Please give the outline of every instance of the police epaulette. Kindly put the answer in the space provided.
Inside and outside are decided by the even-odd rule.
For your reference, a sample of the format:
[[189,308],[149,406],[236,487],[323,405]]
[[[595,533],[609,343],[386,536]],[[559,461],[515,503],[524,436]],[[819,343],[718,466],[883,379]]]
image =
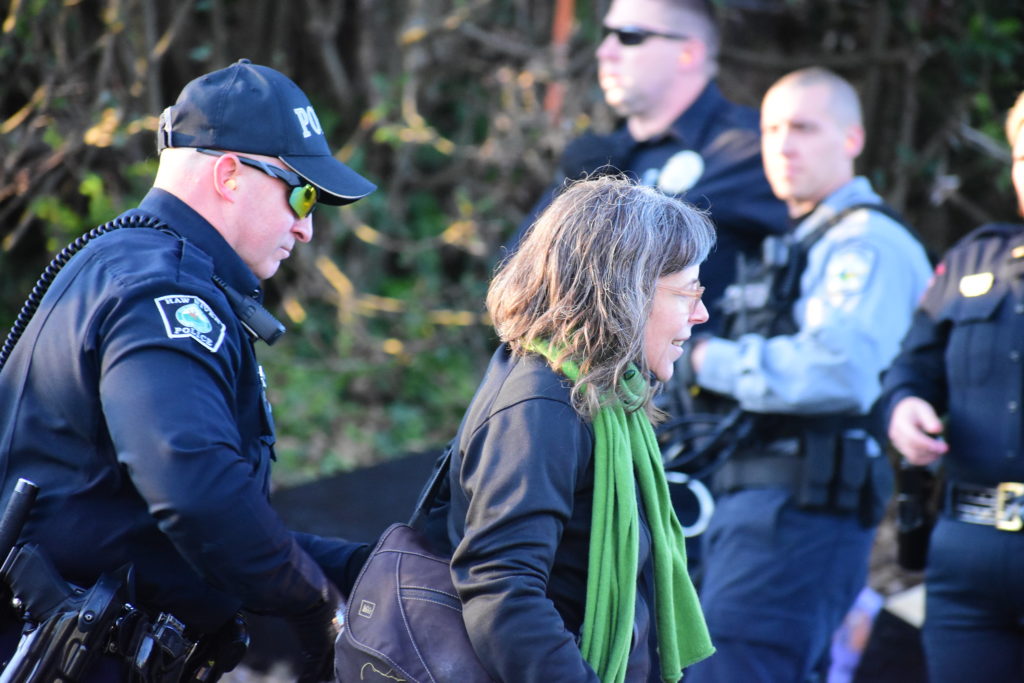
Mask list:
[[962,246],[986,237],[996,236],[1009,237],[1024,232],[1024,224],[1018,224],[1001,222],[984,224],[976,228],[955,242],[951,249],[954,250]]

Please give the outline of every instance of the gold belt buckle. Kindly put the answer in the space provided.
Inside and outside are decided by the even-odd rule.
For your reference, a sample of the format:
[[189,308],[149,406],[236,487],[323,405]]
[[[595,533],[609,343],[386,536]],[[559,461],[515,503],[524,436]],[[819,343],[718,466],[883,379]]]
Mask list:
[[1007,531],[1018,531],[1024,528],[1024,520],[1021,516],[1021,499],[1024,495],[1024,483],[1018,482],[1001,482],[996,489],[996,500],[995,525],[997,529]]

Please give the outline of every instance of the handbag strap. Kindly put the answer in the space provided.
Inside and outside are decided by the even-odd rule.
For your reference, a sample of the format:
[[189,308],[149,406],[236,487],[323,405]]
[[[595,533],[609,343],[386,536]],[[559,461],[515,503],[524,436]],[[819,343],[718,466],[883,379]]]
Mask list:
[[435,468],[431,479],[422,492],[409,522],[410,527],[419,528],[432,506],[445,480],[450,467],[452,453],[458,438],[458,434],[446,447]]

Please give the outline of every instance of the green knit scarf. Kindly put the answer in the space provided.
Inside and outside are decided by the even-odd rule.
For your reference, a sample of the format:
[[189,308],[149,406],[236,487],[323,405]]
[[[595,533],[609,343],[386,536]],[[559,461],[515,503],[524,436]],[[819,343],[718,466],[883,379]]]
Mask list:
[[[594,419],[594,498],[586,599],[581,648],[582,653],[603,683],[623,683],[632,639],[637,583],[639,544],[639,512],[635,493],[638,485],[651,535],[655,582],[655,610],[662,681],[678,682],[684,668],[711,655],[714,651],[695,590],[687,570],[684,535],[672,505],[654,429],[641,407],[648,384],[640,372],[631,368],[620,383],[620,400],[602,408]],[[537,341],[527,346],[553,363],[558,354],[547,343]],[[580,367],[569,360],[561,365],[562,374],[576,382]]]

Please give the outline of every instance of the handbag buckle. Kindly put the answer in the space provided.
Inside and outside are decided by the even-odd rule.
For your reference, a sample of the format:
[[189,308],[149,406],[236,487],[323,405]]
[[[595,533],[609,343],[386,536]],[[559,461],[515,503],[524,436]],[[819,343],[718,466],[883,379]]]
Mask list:
[[996,496],[995,525],[997,529],[1005,531],[1018,531],[1024,528],[1024,520],[1021,515],[1024,504],[1024,483],[1018,482],[1002,482],[996,488]]

